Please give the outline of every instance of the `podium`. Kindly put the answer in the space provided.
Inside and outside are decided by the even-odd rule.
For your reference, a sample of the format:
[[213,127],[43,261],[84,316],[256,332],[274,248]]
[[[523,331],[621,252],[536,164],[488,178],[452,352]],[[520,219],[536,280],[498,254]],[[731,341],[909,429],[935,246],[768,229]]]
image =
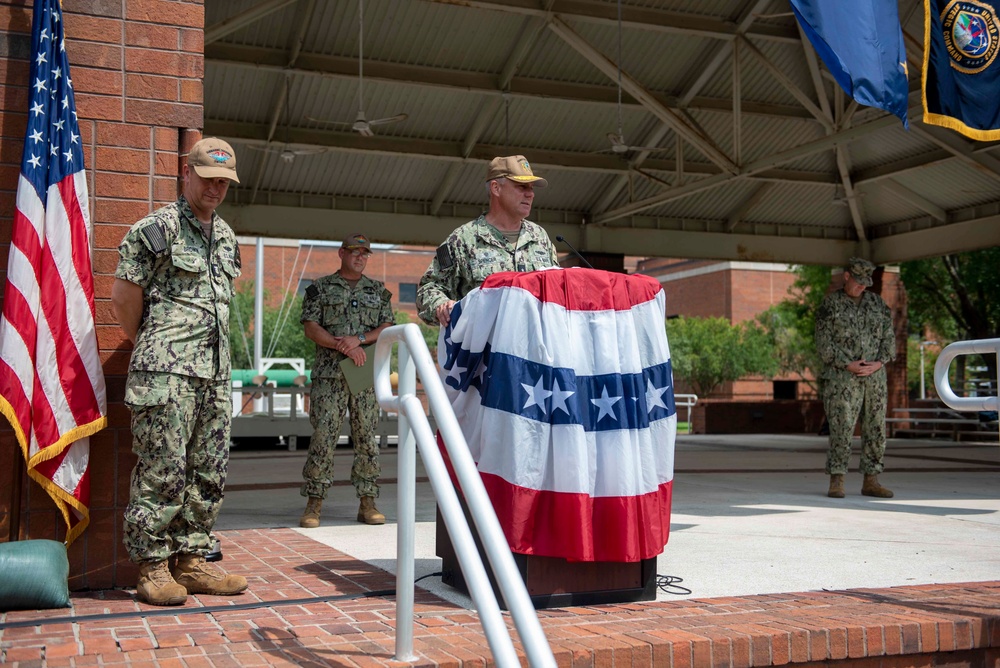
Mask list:
[[[514,560],[535,609],[595,605],[656,600],[656,556],[636,562],[572,562],[561,558],[536,556],[513,553]],[[436,555],[442,559],[442,582],[467,595],[469,591],[459,561],[439,510],[438,509],[436,529]],[[497,600],[502,610],[507,610],[503,595],[493,574],[478,534],[472,533]],[[471,516],[463,503],[467,521],[472,524]]]
[[[440,332],[438,354],[445,390],[534,606],[549,607],[654,600],[656,556],[663,551],[669,532],[676,416],[669,349],[666,338],[664,293],[655,278],[585,269],[567,269],[526,273],[506,272],[494,274],[455,305],[449,325]],[[436,553],[443,561],[444,582],[467,593],[467,586],[449,536],[439,514]]]

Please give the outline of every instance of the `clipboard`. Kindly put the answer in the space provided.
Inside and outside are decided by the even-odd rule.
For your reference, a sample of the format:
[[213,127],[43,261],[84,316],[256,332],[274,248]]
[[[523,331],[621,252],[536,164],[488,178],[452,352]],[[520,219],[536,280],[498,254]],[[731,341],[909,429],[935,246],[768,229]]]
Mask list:
[[339,364],[347,382],[348,387],[352,395],[356,395],[374,386],[374,344],[370,344],[362,347],[366,355],[366,362],[361,366],[357,366],[350,357],[345,357]]

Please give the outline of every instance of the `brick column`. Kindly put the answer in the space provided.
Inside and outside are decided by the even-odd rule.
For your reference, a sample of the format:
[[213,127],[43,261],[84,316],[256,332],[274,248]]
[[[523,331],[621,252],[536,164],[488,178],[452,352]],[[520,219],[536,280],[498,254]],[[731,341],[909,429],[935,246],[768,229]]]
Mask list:
[[[70,586],[75,589],[133,586],[137,575],[122,546],[122,516],[128,501],[130,473],[135,460],[132,453],[128,411],[122,401],[131,346],[115,322],[110,305],[110,291],[118,258],[117,247],[129,227],[152,210],[177,199],[180,161],[199,136],[203,121],[203,0],[64,0],[66,40],[87,170],[93,235],[97,336],[108,389],[108,428],[91,438],[91,526],[70,548]],[[0,0],[0,18],[7,27],[5,51],[0,50],[0,103],[6,122],[0,125],[0,165],[0,271],[6,272],[14,203],[27,110],[31,9],[24,1]],[[10,538],[64,538],[64,526],[48,496],[24,475],[24,463],[11,430],[5,422],[0,428],[0,490],[11,490],[13,475],[23,475],[20,536]],[[0,541],[7,536],[12,498],[0,491]]]
[[893,409],[908,406],[907,376],[908,305],[907,294],[898,271],[888,272],[880,267],[874,274],[872,289],[877,292],[891,309],[895,334],[896,350],[896,360],[887,367],[887,383],[888,391],[887,416],[891,418]]

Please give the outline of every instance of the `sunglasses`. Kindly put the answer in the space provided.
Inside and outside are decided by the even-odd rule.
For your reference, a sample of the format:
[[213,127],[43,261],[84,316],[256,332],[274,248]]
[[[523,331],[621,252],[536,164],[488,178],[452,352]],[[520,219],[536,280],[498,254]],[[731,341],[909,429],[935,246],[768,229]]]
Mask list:
[[364,248],[356,248],[352,249],[347,250],[352,256],[359,257],[368,257],[372,255],[372,251],[368,249]]

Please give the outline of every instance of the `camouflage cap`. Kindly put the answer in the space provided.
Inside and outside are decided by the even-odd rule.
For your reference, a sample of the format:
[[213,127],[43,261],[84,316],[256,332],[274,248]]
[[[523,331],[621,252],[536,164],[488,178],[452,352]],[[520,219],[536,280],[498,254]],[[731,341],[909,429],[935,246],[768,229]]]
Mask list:
[[544,178],[534,175],[526,158],[522,155],[499,157],[493,158],[489,165],[486,181],[490,181],[500,178],[506,178],[519,183],[532,183],[540,187],[544,187],[548,184]]
[[368,238],[364,234],[356,233],[347,236],[342,243],[343,249],[352,250],[358,248],[363,248],[371,250],[371,244]]
[[870,287],[873,283],[872,276],[876,266],[864,258],[852,257],[844,268],[856,282],[866,287]]
[[188,165],[201,177],[206,179],[219,178],[227,178],[239,184],[236,168],[236,158],[234,150],[229,143],[217,138],[204,138],[196,143],[192,148],[187,159]]

